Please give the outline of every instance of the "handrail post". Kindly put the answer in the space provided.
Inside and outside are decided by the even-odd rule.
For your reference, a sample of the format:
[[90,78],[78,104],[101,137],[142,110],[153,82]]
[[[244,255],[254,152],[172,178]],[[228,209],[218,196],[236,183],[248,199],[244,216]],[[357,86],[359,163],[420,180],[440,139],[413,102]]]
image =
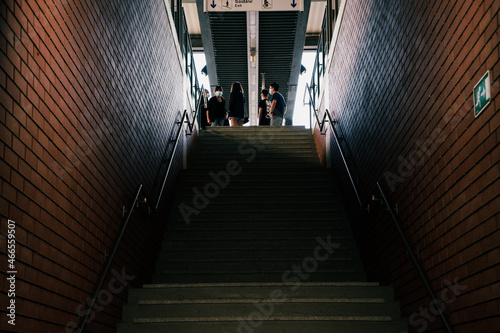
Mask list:
[[[434,305],[437,304],[437,300],[428,282],[426,277],[419,264],[417,259],[412,251],[410,246],[407,240],[394,212],[387,199],[379,182],[376,183],[381,196],[384,201],[391,216],[402,239],[410,257],[414,265],[417,270],[420,277],[421,278],[428,293],[431,298]],[[448,333],[452,333],[451,327],[450,327],[448,322],[444,316],[443,312],[439,309],[439,315]]]
[[86,313],[84,321],[79,331],[83,333],[89,320],[91,314],[95,305],[98,296],[105,279],[108,275],[109,269],[116,253],[119,245],[122,238],[131,216],[135,205],[137,201],[143,186],[141,183],[136,193],[135,197],[129,210],[126,218],[113,249],[107,262],[103,272],[97,286],[94,296],[91,300],[89,305],[89,309]]

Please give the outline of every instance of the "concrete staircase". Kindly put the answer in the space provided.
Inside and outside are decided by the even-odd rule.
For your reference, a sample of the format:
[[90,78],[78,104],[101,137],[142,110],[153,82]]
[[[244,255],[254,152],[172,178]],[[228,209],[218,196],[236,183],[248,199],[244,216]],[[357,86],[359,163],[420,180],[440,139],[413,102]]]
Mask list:
[[297,127],[259,127],[231,128],[209,128],[200,134],[191,167],[183,173],[177,195],[178,201],[172,210],[153,284],[129,291],[129,300],[123,311],[123,323],[119,324],[118,333],[159,332],[316,332],[401,332],[407,330],[406,322],[400,318],[399,306],[394,300],[391,288],[367,281],[337,188],[328,171],[320,165],[310,130]]

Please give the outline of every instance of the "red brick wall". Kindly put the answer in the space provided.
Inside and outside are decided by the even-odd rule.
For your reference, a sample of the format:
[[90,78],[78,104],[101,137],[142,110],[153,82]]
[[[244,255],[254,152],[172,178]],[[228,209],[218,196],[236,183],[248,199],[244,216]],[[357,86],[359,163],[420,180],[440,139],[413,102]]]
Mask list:
[[[420,264],[438,298],[453,296],[448,285],[456,282],[457,298],[447,299],[450,321],[455,332],[491,332],[500,326],[499,308],[500,244],[500,175],[499,160],[500,156],[499,33],[499,2],[493,0],[475,1],[374,1],[348,0],[338,42],[327,78],[329,82],[329,108],[335,112],[359,175],[359,188],[364,202],[369,199],[376,182],[380,181],[393,204],[398,206],[400,223],[414,251],[418,250]],[[386,209],[372,202],[372,212],[352,220],[370,279],[394,285],[405,316],[410,316],[410,331],[443,331],[440,321],[432,314],[426,315],[430,302],[419,280]],[[492,80],[492,101],[485,111],[475,119],[473,111],[473,87],[489,69]],[[344,168],[332,140],[332,162],[338,173],[344,173]],[[353,192],[345,177],[341,177],[346,193]]]
[[[110,253],[123,223],[122,205],[129,205],[139,184],[143,183],[146,194],[157,194],[157,170],[166,166],[160,164],[169,138],[184,107],[183,74],[163,0],[149,1],[20,1],[9,0],[0,2],[0,156],[1,272],[0,331],[5,332],[63,332],[66,323],[77,320],[77,307],[93,294],[105,263],[105,255]],[[133,217],[112,269],[135,278],[126,283],[137,287],[149,281],[160,243],[165,220],[137,212]],[[9,288],[6,278],[7,218],[16,222],[16,327],[8,325],[5,319],[8,299],[5,295]],[[102,305],[114,298],[110,304],[102,306],[89,328],[93,332],[112,332],[121,313],[119,306],[127,294],[119,291],[120,284],[116,283],[111,294],[102,293]],[[183,148],[181,143],[175,165],[179,170]],[[112,273],[103,288],[109,292],[109,281],[114,277]]]

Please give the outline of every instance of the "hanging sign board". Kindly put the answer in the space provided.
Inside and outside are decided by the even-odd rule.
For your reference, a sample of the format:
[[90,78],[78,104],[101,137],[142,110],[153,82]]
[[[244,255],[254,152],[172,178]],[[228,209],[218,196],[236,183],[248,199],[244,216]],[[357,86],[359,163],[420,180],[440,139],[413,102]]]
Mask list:
[[475,117],[478,117],[481,112],[488,106],[491,100],[491,87],[489,71],[488,71],[475,86],[473,91],[474,105],[474,111]]
[[211,12],[216,11],[228,12],[235,11],[303,11],[303,0],[204,0],[204,5],[205,11]]

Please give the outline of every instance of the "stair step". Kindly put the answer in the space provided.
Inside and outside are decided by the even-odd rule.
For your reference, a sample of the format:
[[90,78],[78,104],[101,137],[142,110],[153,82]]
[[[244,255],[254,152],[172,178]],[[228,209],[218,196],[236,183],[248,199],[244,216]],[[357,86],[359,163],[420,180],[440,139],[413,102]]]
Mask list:
[[[242,168],[242,172],[237,176],[244,175],[248,177],[253,177],[258,176],[263,177],[267,175],[273,179],[281,179],[278,177],[288,177],[288,178],[296,176],[298,174],[302,175],[307,178],[308,176],[315,177],[320,176],[326,179],[331,179],[332,177],[324,167],[315,167],[313,168],[298,168],[291,170],[285,168],[275,169],[269,168],[262,172],[261,170],[253,169],[246,169]],[[211,170],[187,169],[182,171],[182,176],[189,175],[207,175],[211,171],[215,173],[227,169]]]
[[[259,287],[257,288],[272,287],[289,288],[296,287],[297,283],[287,282],[264,282],[250,283],[237,282],[233,283],[159,283],[145,284],[141,290],[146,289],[176,288],[220,288],[234,287],[243,288],[241,287],[250,288]],[[380,287],[379,283],[375,282],[303,282],[300,286],[302,289],[319,287],[324,288],[336,288],[369,287]]]
[[227,163],[231,161],[235,161],[239,163],[242,167],[248,164],[256,164],[268,166],[275,165],[275,164],[282,165],[290,163],[300,163],[309,164],[315,166],[319,164],[319,160],[318,156],[307,156],[303,155],[297,156],[276,156],[273,154],[271,155],[258,155],[251,159],[247,156],[241,155],[226,155],[218,157],[212,155],[210,156],[199,156],[191,161],[191,165],[196,165],[200,164],[203,165],[222,164],[227,165]]
[[[207,283],[234,282],[278,282],[283,280],[284,271],[269,272],[261,273],[263,272],[248,271],[239,273],[219,272],[191,272],[188,274],[182,273],[176,274],[172,273],[168,274],[155,274],[153,278],[153,283],[198,283],[202,282]],[[323,282],[327,281],[350,282],[357,281],[361,282],[366,281],[366,273],[362,272],[358,272],[351,270],[319,270],[309,276],[307,282]],[[297,278],[294,276],[290,276],[290,279]]]
[[[231,183],[240,183],[257,182],[260,184],[272,186],[285,185],[289,183],[298,184],[304,186],[308,184],[326,184],[333,188],[333,183],[331,180],[331,176],[327,175],[320,169],[314,169],[322,172],[300,174],[302,175],[298,179],[295,174],[284,173],[284,169],[282,172],[270,173],[266,172],[262,173],[257,171],[253,173],[243,171],[236,176],[230,178]],[[211,170],[205,173],[201,172],[195,172],[192,170],[187,170],[182,173],[180,180],[182,184],[189,183],[187,184],[209,181],[215,181],[214,177],[220,181],[225,183],[226,179],[220,175],[217,178],[217,171]],[[236,177],[238,176],[246,176],[244,177]]]
[[289,141],[303,141],[308,142],[313,141],[312,135],[305,133],[269,133],[271,132],[263,134],[239,133],[232,133],[220,135],[205,135],[201,136],[200,144],[215,141],[219,141],[223,144],[228,143],[240,143],[250,145],[255,145],[276,144],[285,143]]
[[[207,206],[203,210],[205,214],[213,213],[218,215],[221,214],[232,213],[236,211],[243,214],[251,214],[260,213],[275,212],[278,214],[283,211],[284,212],[298,211],[305,212],[324,212],[343,213],[343,212],[330,203],[315,203],[313,202],[305,204],[300,208],[300,203],[291,203],[281,199],[281,200],[275,202],[273,197],[268,198],[259,202],[254,202],[247,199],[249,198],[237,198],[237,200],[233,200],[233,198],[228,196],[220,197],[219,196],[210,200]],[[188,196],[186,195],[183,202],[194,207],[193,200],[194,196]],[[288,210],[282,210],[281,207],[295,207]]]
[[[316,168],[321,169],[323,168],[318,161],[283,161],[281,160],[270,163],[266,160],[257,160],[257,159],[249,163],[238,163],[234,170],[241,170],[239,176],[243,170],[248,169],[259,170],[263,173],[270,171],[271,172],[281,172],[284,168],[291,169]],[[228,162],[221,161],[219,162],[199,162],[191,166],[191,170],[206,170],[207,172],[215,170],[225,170]]]
[[328,321],[324,318],[313,321],[307,321],[295,320],[274,322],[269,320],[261,323],[260,318],[254,319],[249,323],[236,321],[214,322],[164,323],[128,324],[119,324],[119,333],[139,333],[143,332],[154,333],[176,332],[189,333],[227,333],[231,332],[254,333],[274,333],[278,332],[297,333],[333,333],[332,328],[335,332],[350,333],[397,333],[404,332],[408,330],[406,322],[401,320],[397,321],[375,321],[365,320],[361,321],[345,320],[338,320]]
[[279,142],[259,143],[254,144],[244,140],[236,140],[232,141],[213,139],[197,143],[194,152],[210,151],[214,151],[216,148],[218,152],[225,152],[230,154],[246,156],[248,157],[273,153],[280,154],[285,154],[297,151],[308,153],[316,153],[314,142],[313,140],[296,139],[292,140],[284,140]]
[[315,147],[314,142],[296,141],[285,142],[273,145],[247,146],[237,142],[229,143],[215,142],[210,143],[198,144],[194,150],[194,156],[192,161],[196,161],[199,157],[209,158],[213,157],[230,159],[240,157],[242,157],[251,161],[255,158],[260,158],[281,159],[289,157],[296,158],[301,156],[314,157],[318,160],[318,155]]
[[[273,205],[266,204],[261,207],[249,203],[243,206],[233,206],[229,200],[226,205],[214,202],[213,205],[210,205],[211,201],[208,197],[204,206],[203,201],[197,200],[197,205],[193,204],[192,200],[185,203],[203,211],[204,214],[213,213],[217,216],[226,217],[234,216],[237,218],[248,216],[252,218],[256,218],[268,216],[273,216],[278,218],[293,217],[293,214],[298,214],[297,217],[306,215],[310,215],[325,217],[335,217],[336,214],[345,215],[342,210],[334,206],[307,205],[303,207],[295,207],[282,204],[281,206],[277,204]],[[173,215],[179,211],[177,210],[173,210]],[[179,206],[177,208],[182,209]]]
[[[196,260],[221,259],[229,259],[229,257],[237,256],[240,260],[247,259],[259,259],[266,260],[284,258],[295,258],[301,260],[312,255],[310,249],[303,249],[299,250],[291,249],[279,249],[271,251],[248,249],[242,249],[238,250],[234,249],[230,251],[226,250],[216,250],[204,249],[200,250],[194,249],[171,249],[167,251],[161,251],[159,255],[158,262],[169,260],[187,261],[196,258]],[[353,249],[337,249],[329,257],[334,258],[348,260],[359,260],[359,254],[357,250]]]
[[306,174],[299,178],[294,180],[290,179],[290,175],[284,174],[279,170],[263,170],[255,169],[243,171],[241,173],[229,176],[221,169],[211,169],[204,170],[200,169],[196,170],[193,169],[191,173],[185,176],[183,182],[187,186],[194,184],[199,186],[206,182],[214,182],[223,186],[234,184],[238,184],[242,186],[254,183],[263,186],[275,188],[284,187],[309,187],[318,186],[328,188],[334,188],[331,181],[322,175],[317,175],[314,179]]
[[215,303],[190,302],[192,303],[125,305],[123,313],[124,320],[134,322],[167,322],[194,321],[238,321],[238,318],[250,318],[249,315],[261,307],[270,313],[265,320],[273,321],[294,320],[369,320],[390,321],[399,315],[399,306],[396,302],[388,303],[381,303],[385,305],[380,307],[380,302],[357,303],[353,302],[342,302],[326,298],[316,298],[303,299],[299,304],[278,298],[271,299],[249,299],[247,303],[243,303],[224,300],[219,300]]
[[[185,182],[184,181],[183,188],[204,188],[209,183],[216,184],[221,189],[229,189],[233,188],[246,190],[254,188],[270,190],[272,189],[276,190],[285,189],[296,189],[299,193],[295,193],[300,196],[300,190],[309,189],[333,190],[329,183],[322,181],[311,181],[307,182],[306,180],[293,182],[280,180],[258,179],[251,179],[253,178],[238,175],[230,178],[217,178],[216,176],[202,175]],[[322,196],[316,196],[316,201],[322,199]],[[246,194],[243,190],[242,196]],[[318,194],[316,191],[314,194]]]
[[[230,197],[231,204],[238,203],[255,205],[256,206],[270,204],[271,199],[274,206],[286,204],[293,207],[302,206],[309,206],[311,205],[323,207],[329,205],[337,205],[342,203],[332,195],[324,196],[318,199],[317,197],[310,195],[294,196],[293,192],[289,191],[282,195],[272,198],[254,193],[249,194],[245,193],[237,197],[228,195],[225,191],[221,191],[216,197],[210,199],[210,203],[214,205],[228,205],[228,197]],[[179,195],[177,203],[192,201],[193,197],[196,193],[191,188],[191,193]]]
[[200,132],[200,136],[208,136],[215,135],[219,136],[223,135],[240,134],[258,135],[262,136],[267,135],[300,135],[306,133],[312,135],[311,129],[307,129],[303,127],[290,126],[276,127],[255,127],[245,126],[243,127],[225,127],[209,128],[205,130]]
[[285,134],[274,135],[270,133],[262,136],[252,135],[242,135],[202,136],[197,143],[197,146],[207,146],[214,144],[223,147],[229,146],[238,147],[242,150],[250,149],[251,148],[262,149],[262,147],[271,147],[269,148],[280,147],[290,145],[290,143],[297,143],[305,145],[309,145],[314,144],[314,140],[310,135],[304,134],[289,135]]
[[372,298],[382,298],[388,301],[392,302],[394,297],[392,288],[387,286],[379,286],[378,283],[370,282],[354,282],[346,283],[332,282],[320,283],[302,282],[299,289],[296,283],[225,283],[203,284],[146,284],[143,288],[137,289],[131,289],[129,292],[129,303],[136,303],[140,300],[161,300],[165,299],[180,300],[193,299],[193,300],[206,298],[211,299],[223,298],[224,299],[255,298],[262,299],[270,296],[277,289],[286,292],[286,296],[290,299],[311,297],[314,298],[321,298],[326,296],[334,298],[349,298],[353,299]]
[[[189,221],[193,222],[198,221],[218,221],[218,222],[230,220],[249,221],[261,221],[265,220],[270,221],[286,221],[292,219],[302,219],[307,220],[307,216],[314,214],[314,218],[322,218],[334,221],[342,218],[344,213],[331,210],[317,211],[304,209],[300,211],[288,211],[276,208],[276,211],[269,210],[267,211],[259,211],[248,208],[239,212],[229,211],[217,211],[211,210],[209,205],[205,208],[198,209],[199,215],[190,212],[197,207],[191,203],[187,203],[186,206],[177,207],[170,215],[170,220],[174,222],[177,221],[189,223]],[[181,210],[186,213],[182,215]],[[209,214],[206,212],[212,212]]]
[[[269,146],[262,149],[260,146],[256,147],[257,151],[256,157],[260,157],[264,156],[274,158],[304,156],[311,156],[318,157],[317,151],[311,149],[311,145],[308,143],[304,145],[298,143],[293,149],[282,149],[275,146]],[[205,158],[227,158],[226,146],[221,147],[217,145],[207,144],[200,144],[194,150],[195,154],[194,158],[204,157]],[[231,147],[237,147],[234,151],[233,155],[237,156],[239,155],[247,157],[250,156],[248,152],[245,155],[245,146],[238,151],[239,146],[235,145]]]
[[[158,263],[156,275],[174,276],[175,275],[218,275],[237,276],[257,274],[260,275],[279,276],[281,279],[283,275],[288,270],[292,270],[296,264],[298,268],[301,263],[300,259],[294,262],[290,261],[281,261],[273,267],[271,262],[260,262],[259,265],[250,265],[251,262],[246,262],[228,263],[224,266],[224,262],[213,262],[212,265],[208,265],[207,262],[196,264],[181,266],[172,264],[172,268],[166,267],[166,264]],[[348,261],[344,266],[349,267],[337,267],[333,264],[329,265],[322,265],[314,271],[314,276],[319,276],[321,273],[334,275],[340,273],[363,273],[360,265]],[[272,279],[269,281],[280,281]],[[339,264],[338,266],[343,266]]]
[[187,228],[184,230],[168,230],[165,238],[167,241],[172,240],[179,241],[197,239],[228,239],[237,240],[261,240],[270,239],[278,241],[282,239],[296,239],[299,234],[300,239],[315,239],[320,234],[330,234],[334,236],[334,239],[352,239],[353,237],[351,230],[334,230],[329,229],[325,230],[307,229],[301,229],[297,230],[293,229],[271,230],[272,232],[268,230],[251,229],[246,231],[226,229],[221,230],[201,229],[191,229]]
[[[208,240],[196,239],[177,241],[171,240],[162,242],[162,250],[175,249],[210,249],[214,250],[233,249],[265,249],[269,250],[288,249],[308,249],[311,254],[318,245],[318,241],[312,238],[308,239],[302,239],[298,237],[295,239],[281,239],[278,244],[272,240],[260,240],[230,239],[230,240],[221,238]],[[337,239],[332,236],[331,241],[338,249],[353,249],[356,245],[354,239]]]
[[234,133],[218,135],[206,135],[200,136],[199,144],[205,144],[213,142],[219,142],[222,144],[243,144],[249,146],[255,146],[281,144],[294,141],[309,142],[314,142],[314,140],[310,134],[305,133],[295,133],[292,135],[289,133],[268,133],[260,135],[258,134],[244,133],[242,134]]
[[[140,305],[167,305],[190,304],[244,304],[256,302],[265,303],[281,302],[281,299],[277,298],[247,299],[243,298],[227,299],[216,298],[212,299],[202,298],[204,299],[184,300],[171,300],[167,299],[157,300],[145,300],[137,302]],[[301,298],[287,299],[286,303],[320,303],[324,304],[353,303],[361,303],[380,304],[386,301],[382,298],[323,298],[320,297],[316,298]]]
[[[214,216],[202,215],[200,211],[199,218],[196,220],[202,223],[209,223],[244,224],[248,226],[252,225],[257,227],[260,225],[269,223],[271,225],[285,226],[285,225],[306,227],[310,225],[313,228],[322,224],[330,225],[334,230],[337,225],[340,227],[349,225],[347,221],[347,216],[344,212],[340,212],[326,219],[321,216],[317,215],[309,218],[307,217],[297,215],[286,220],[279,218],[258,218],[255,216],[242,216],[239,218],[232,218],[224,216],[218,216],[215,219]],[[183,219],[176,220],[172,218],[175,211],[172,211],[169,220],[169,225],[174,225],[178,223],[184,223]],[[175,210],[179,210],[181,208],[176,207]]]
[[[273,203],[265,203],[258,205],[252,203],[248,203],[243,206],[236,206],[230,201],[224,203],[208,201],[209,205],[204,208],[198,208],[203,210],[204,215],[213,213],[217,216],[238,216],[250,214],[255,217],[273,215],[281,216],[292,214],[296,212],[313,214],[317,215],[324,214],[338,214],[343,213],[340,209],[334,206],[326,206],[315,204],[310,204],[303,207],[295,207],[288,205],[280,205]],[[192,204],[189,200],[187,204]]]
[[226,126],[224,127],[209,127],[204,130],[200,132],[200,135],[206,135],[216,133],[222,133],[241,132],[245,133],[254,132],[260,133],[273,132],[306,132],[311,133],[311,129],[306,129],[305,126],[282,126],[278,127],[264,126],[250,126],[238,127]]
[[210,141],[214,140],[226,142],[249,142],[259,144],[273,143],[277,143],[296,140],[307,140],[312,141],[313,139],[311,133],[305,132],[297,132],[293,133],[289,132],[269,132],[265,133],[239,132],[235,132],[231,133],[216,133],[206,134],[204,133],[200,135],[200,143],[210,142]]
[[[295,264],[301,264],[304,260],[313,267],[314,254],[301,251],[297,251],[298,255],[287,255],[287,252],[282,251],[272,256],[239,256],[243,251],[234,250],[236,251],[227,251],[218,257],[197,258],[187,257],[176,257],[177,251],[160,252],[160,256],[156,267],[166,270],[182,267],[183,269],[201,267],[206,268],[207,264],[219,265],[225,265],[223,270],[233,271],[233,267],[239,267],[243,264],[248,266],[257,267],[258,266],[263,269],[280,269],[281,265],[284,265],[283,270],[289,269],[290,263]],[[319,267],[320,263],[322,268],[362,269],[361,261],[356,257],[345,256],[335,252],[330,254],[322,250],[320,259],[316,260]],[[218,272],[218,269],[213,270]]]
[[209,183],[205,184],[201,184],[200,187],[187,187],[180,188],[177,194],[184,197],[192,197],[199,192],[210,199],[214,199],[223,196],[229,196],[233,197],[242,195],[243,196],[248,196],[252,197],[257,196],[265,196],[269,198],[274,197],[282,197],[289,196],[294,194],[307,196],[316,195],[319,197],[333,196],[335,194],[334,190],[327,187],[321,187],[317,186],[313,187],[306,187],[302,188],[290,185],[289,187],[274,188],[270,187],[260,187],[250,186],[242,188],[236,186],[230,186],[216,190],[214,185],[208,185]]
[[330,222],[323,221],[308,223],[306,224],[302,222],[288,222],[286,223],[282,222],[260,221],[252,222],[251,224],[244,222],[221,222],[199,223],[187,225],[182,221],[177,221],[177,223],[169,225],[169,229],[177,231],[190,230],[199,230],[203,232],[208,231],[221,230],[233,230],[243,232],[254,230],[259,230],[262,232],[279,232],[282,230],[287,230],[292,229],[297,231],[306,230],[319,230],[323,233],[327,230],[333,231],[331,232],[336,234],[336,230],[350,230],[347,222],[339,222],[334,224]]

